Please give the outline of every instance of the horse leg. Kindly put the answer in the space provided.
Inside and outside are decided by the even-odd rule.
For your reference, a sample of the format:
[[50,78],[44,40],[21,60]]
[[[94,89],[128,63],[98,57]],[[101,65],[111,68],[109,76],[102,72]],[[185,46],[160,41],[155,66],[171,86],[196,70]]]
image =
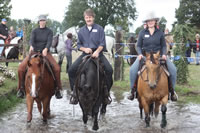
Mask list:
[[47,97],[42,101],[43,105],[43,114],[42,112],[43,118],[43,122],[47,122],[47,118],[48,116],[47,111],[48,105],[49,97]]
[[42,107],[41,101],[37,100],[36,99],[38,111],[40,112],[41,115],[41,111]]
[[31,122],[32,118],[32,114],[33,104],[34,100],[33,99],[30,95],[31,94],[27,94],[26,98],[27,106],[27,111],[28,113],[27,118],[27,122]]
[[143,119],[143,107],[141,102],[141,98],[139,96],[138,99],[140,112],[140,118]]
[[167,124],[166,115],[167,107],[166,107],[168,100],[168,95],[167,95],[162,99],[161,104],[162,104],[161,109],[162,115],[161,126],[160,124],[161,128],[165,128]]
[[149,105],[149,111],[151,116],[153,116],[154,103],[153,103]]
[[99,129],[98,122],[98,112],[95,112],[94,117],[94,121],[93,128],[92,129],[96,131],[97,130]]
[[58,63],[60,67],[61,68],[63,61],[64,55],[60,54],[59,55],[59,59]]
[[141,101],[144,108],[145,116],[146,127],[149,127],[150,125],[150,119],[149,110],[149,106],[144,98],[142,96]]
[[83,113],[83,119],[82,117],[84,124],[87,124],[88,118],[87,114]]
[[156,119],[159,113],[159,110],[160,102],[155,102],[155,105],[154,112]]
[[102,115],[106,113],[106,110],[107,104],[103,104],[101,109],[101,113]]

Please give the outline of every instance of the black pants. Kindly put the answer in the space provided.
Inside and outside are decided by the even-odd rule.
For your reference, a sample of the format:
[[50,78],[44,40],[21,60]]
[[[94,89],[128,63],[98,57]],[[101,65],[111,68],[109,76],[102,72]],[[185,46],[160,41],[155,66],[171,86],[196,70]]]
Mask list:
[[[71,90],[73,90],[74,85],[76,78],[77,75],[76,74],[78,70],[78,68],[82,61],[82,58],[87,55],[89,55],[84,53],[82,55],[78,57],[76,61],[71,65],[68,71],[69,78]],[[113,71],[112,67],[104,55],[101,53],[100,55],[99,53],[99,58],[102,63],[104,64],[104,68],[107,80],[106,79],[108,88],[109,92],[112,86],[113,82],[112,76],[113,72]]]

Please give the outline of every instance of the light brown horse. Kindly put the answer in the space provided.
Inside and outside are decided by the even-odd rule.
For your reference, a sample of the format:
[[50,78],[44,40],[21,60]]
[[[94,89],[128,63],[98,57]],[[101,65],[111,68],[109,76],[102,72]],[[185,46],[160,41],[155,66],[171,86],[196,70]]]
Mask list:
[[150,125],[150,121],[151,105],[155,104],[154,113],[156,118],[158,116],[159,110],[159,106],[162,105],[161,107],[162,115],[161,127],[163,128],[167,125],[166,116],[167,107],[166,107],[168,100],[168,77],[164,71],[162,66],[160,64],[160,54],[159,52],[155,54],[151,53],[146,53],[146,58],[145,67],[144,71],[140,73],[138,80],[138,99],[139,103],[140,113],[141,119],[142,117],[142,109],[144,108],[145,115],[145,119],[146,125],[148,128]]
[[52,76],[48,70],[46,66],[46,60],[44,60],[45,56],[44,58],[41,54],[31,54],[28,63],[28,67],[25,79],[26,98],[28,115],[27,118],[27,122],[31,122],[32,118],[32,113],[33,105],[34,101],[36,101],[39,112],[41,113],[42,107],[43,109],[42,115],[43,117],[43,121],[46,122],[48,117],[50,114],[50,102],[51,98],[54,94],[55,90],[54,92],[55,85],[54,80]]

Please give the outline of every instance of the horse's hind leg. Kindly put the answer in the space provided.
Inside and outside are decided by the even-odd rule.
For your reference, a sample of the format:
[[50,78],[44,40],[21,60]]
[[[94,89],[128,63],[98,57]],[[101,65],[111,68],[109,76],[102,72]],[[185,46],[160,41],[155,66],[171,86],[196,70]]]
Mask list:
[[107,104],[103,104],[101,109],[101,113],[102,115],[106,113],[106,110]]
[[139,106],[140,112],[140,118],[143,119],[143,106],[142,106],[140,97],[138,97]]
[[98,122],[98,112],[94,114],[94,121],[93,128],[92,129],[96,131],[97,130],[99,129]]
[[37,100],[36,99],[38,111],[40,112],[41,115],[41,112],[42,108],[41,101]]
[[151,105],[150,103],[149,109],[150,115],[153,116],[154,103],[152,103]]
[[159,110],[160,102],[155,102],[155,105],[154,112],[156,119],[159,113]]

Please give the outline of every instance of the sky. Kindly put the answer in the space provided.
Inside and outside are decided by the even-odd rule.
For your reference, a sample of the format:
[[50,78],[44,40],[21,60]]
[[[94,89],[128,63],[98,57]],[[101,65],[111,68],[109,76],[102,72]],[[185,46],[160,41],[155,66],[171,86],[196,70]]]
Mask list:
[[[12,7],[11,14],[11,18],[14,19],[22,19],[27,18],[32,20],[37,21],[37,17],[41,14],[46,14],[50,15],[48,17],[55,20],[62,22],[64,18],[64,16],[66,8],[69,4],[70,0],[11,0]],[[133,22],[133,27],[130,28],[131,33],[132,32],[138,27],[143,24],[142,23],[142,22],[150,11],[153,11],[158,17],[162,17],[163,16],[166,18],[167,22],[167,28],[171,29],[172,28],[171,24],[176,20],[175,15],[175,9],[179,7],[179,0],[135,0],[136,7],[138,16],[136,20],[134,21]]]

